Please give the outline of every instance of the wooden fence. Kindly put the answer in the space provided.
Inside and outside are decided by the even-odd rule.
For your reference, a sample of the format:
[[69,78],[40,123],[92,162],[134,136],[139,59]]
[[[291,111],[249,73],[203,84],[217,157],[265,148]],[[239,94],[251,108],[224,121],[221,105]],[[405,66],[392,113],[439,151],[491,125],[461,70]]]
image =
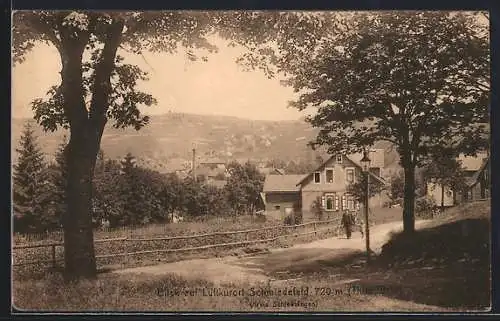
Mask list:
[[[197,239],[223,235],[230,235],[243,234],[245,240],[236,242],[218,243],[192,247],[170,248],[126,252],[112,253],[100,255],[96,255],[97,259],[104,258],[133,256],[154,253],[162,253],[185,252],[223,247],[237,247],[261,243],[266,243],[289,237],[296,237],[314,234],[315,237],[324,232],[332,232],[336,234],[341,220],[335,219],[309,222],[296,225],[279,225],[265,228],[223,232],[219,232],[181,236],[140,238],[127,236],[118,238],[96,239],[94,243],[121,242],[128,242],[132,243],[176,240]],[[58,262],[65,260],[56,258],[56,248],[65,246],[63,242],[49,242],[41,244],[25,244],[12,246],[13,254],[18,250],[44,248],[51,248],[51,259],[47,260],[28,261],[17,263],[13,261],[13,266],[41,264],[51,264],[52,267],[56,267]],[[277,231],[276,236],[257,239],[251,239],[250,235],[254,232],[262,232],[264,231]],[[300,232],[297,232],[298,229],[304,229]],[[325,227],[318,227],[322,225],[328,225]],[[307,227],[313,227],[309,231]]]
[[[113,227],[105,228],[103,227],[95,228],[93,232],[95,239],[116,238],[138,236],[163,235],[182,235],[191,230],[203,233],[217,232],[221,230],[235,230],[239,228],[248,228],[259,227],[265,224],[276,224],[276,222],[268,221],[267,223],[259,221],[253,217],[246,216],[237,218],[227,217],[214,217],[204,220],[188,220],[174,224],[170,223],[156,223],[144,225]],[[62,228],[50,231],[37,233],[13,233],[14,243],[21,244],[40,242],[55,242],[62,241],[64,234]],[[215,230],[206,227],[217,227]]]

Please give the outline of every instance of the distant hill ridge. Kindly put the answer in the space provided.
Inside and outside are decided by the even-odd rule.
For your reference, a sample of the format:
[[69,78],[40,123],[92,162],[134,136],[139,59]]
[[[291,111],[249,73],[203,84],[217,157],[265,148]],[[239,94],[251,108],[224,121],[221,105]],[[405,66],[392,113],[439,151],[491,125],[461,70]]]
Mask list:
[[[115,129],[109,123],[105,130],[101,145],[106,157],[115,159],[123,156],[129,152],[138,158],[140,163],[150,168],[162,171],[170,171],[176,169],[183,160],[190,161],[192,156],[192,148],[195,147],[198,156],[203,157],[230,159],[249,160],[257,161],[269,159],[314,161],[319,152],[313,152],[306,144],[315,137],[317,130],[302,120],[273,121],[245,119],[229,116],[189,114],[185,113],[170,113],[151,116],[150,123],[138,132],[131,128],[123,129]],[[44,132],[40,126],[35,125],[35,131],[39,142],[48,158],[53,157],[66,132],[62,129],[55,132]],[[17,147],[24,123],[28,121],[35,123],[33,119],[12,119],[12,150],[14,159],[16,158],[15,151]],[[398,157],[397,153],[389,148],[389,144],[382,142],[374,147],[386,149],[386,167],[397,161]]]

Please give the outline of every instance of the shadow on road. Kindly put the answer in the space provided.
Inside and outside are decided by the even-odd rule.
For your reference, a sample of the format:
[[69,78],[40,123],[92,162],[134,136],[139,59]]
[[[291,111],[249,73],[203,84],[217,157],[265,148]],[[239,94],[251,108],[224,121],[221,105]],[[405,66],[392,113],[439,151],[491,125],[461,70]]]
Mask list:
[[300,248],[296,249],[290,248],[285,251],[275,252],[269,254],[240,260],[237,265],[248,267],[251,266],[257,266],[267,275],[275,279],[294,278],[299,274],[311,274],[324,271],[333,267],[341,267],[357,260],[365,254],[361,251],[348,248],[333,249],[315,248]]
[[411,245],[400,247],[404,242],[398,234],[388,243],[392,249],[387,248],[383,256],[375,256],[371,263],[367,266],[365,252],[355,248],[339,248],[335,249],[319,248],[292,248],[282,251],[240,260],[237,264],[241,266],[257,266],[266,275],[275,280],[295,280],[300,279],[305,282],[321,282],[328,286],[344,280],[349,280],[350,285],[356,287],[367,294],[373,294],[370,289],[377,289],[379,295],[391,298],[423,304],[463,310],[484,310],[490,306],[490,266],[488,256],[488,248],[483,246],[488,241],[487,224],[476,220],[464,220],[459,222],[455,222],[421,230],[411,240]]

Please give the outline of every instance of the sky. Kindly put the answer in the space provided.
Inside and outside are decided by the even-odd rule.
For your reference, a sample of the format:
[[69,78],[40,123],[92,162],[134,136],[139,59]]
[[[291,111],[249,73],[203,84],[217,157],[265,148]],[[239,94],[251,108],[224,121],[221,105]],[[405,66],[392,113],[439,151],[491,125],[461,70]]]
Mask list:
[[[132,55],[122,51],[118,53],[125,57],[125,62],[139,65],[144,70],[149,72],[150,80],[139,85],[141,89],[153,95],[159,104],[140,110],[149,115],[171,112],[225,115],[260,120],[295,120],[303,116],[298,110],[287,107],[289,101],[294,98],[293,89],[281,86],[279,79],[269,79],[260,71],[244,71],[242,67],[236,64],[235,60],[244,50],[240,48],[228,48],[221,39],[214,39],[219,49],[218,53],[210,54],[208,62],[192,62],[188,60],[185,51],[181,50],[176,54],[155,54],[147,52],[142,56]],[[53,46],[39,44],[27,57],[25,62],[12,68],[12,117],[17,118],[32,117],[31,102],[37,98],[44,97],[50,86],[60,83],[60,73],[61,68],[59,54]]]

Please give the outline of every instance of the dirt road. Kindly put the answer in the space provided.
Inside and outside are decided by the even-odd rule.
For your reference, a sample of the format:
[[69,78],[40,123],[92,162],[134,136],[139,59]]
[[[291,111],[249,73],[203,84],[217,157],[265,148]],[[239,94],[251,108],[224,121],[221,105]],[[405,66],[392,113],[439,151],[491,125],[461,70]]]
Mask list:
[[[129,273],[151,275],[158,275],[174,273],[187,278],[205,279],[216,284],[247,282],[251,283],[262,282],[278,282],[276,275],[286,276],[292,271],[299,269],[305,270],[316,262],[330,261],[357,253],[365,249],[365,241],[359,233],[354,233],[350,240],[343,237],[335,237],[303,244],[299,244],[292,247],[279,249],[272,249],[267,253],[249,257],[229,257],[188,260],[151,266],[133,268],[118,270],[112,273],[125,274]],[[372,251],[378,252],[390,236],[390,232],[402,230],[402,222],[393,222],[372,227],[370,238]],[[416,221],[416,228],[420,228],[429,221]]]

